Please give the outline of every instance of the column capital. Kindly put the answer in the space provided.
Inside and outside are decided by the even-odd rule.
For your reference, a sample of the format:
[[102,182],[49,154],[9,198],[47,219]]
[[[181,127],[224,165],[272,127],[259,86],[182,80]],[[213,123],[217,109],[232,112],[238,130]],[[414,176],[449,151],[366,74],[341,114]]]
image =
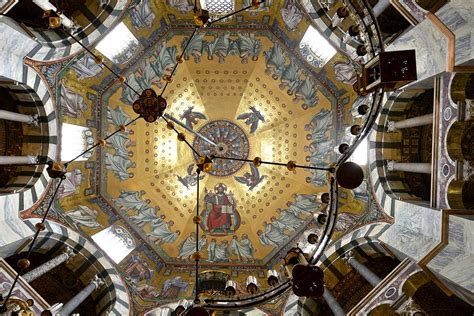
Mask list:
[[390,132],[395,132],[397,130],[395,126],[395,121],[388,121],[387,124],[387,131]]
[[74,251],[70,246],[66,246],[63,250],[62,253],[66,255],[66,261],[70,261],[68,260],[70,259],[75,255]]
[[343,255],[342,259],[345,263],[349,263],[350,260],[355,258],[354,257],[353,253],[351,250],[347,252]]
[[104,285],[105,283],[106,282],[97,275],[95,275],[91,280],[89,283],[94,285],[96,289],[97,289]]
[[387,167],[388,171],[393,171],[395,170],[395,166],[397,162],[393,160],[389,160],[391,161],[386,161],[387,163]]
[[38,156],[31,154],[29,155],[27,155],[28,161],[30,164],[34,164],[39,162]]

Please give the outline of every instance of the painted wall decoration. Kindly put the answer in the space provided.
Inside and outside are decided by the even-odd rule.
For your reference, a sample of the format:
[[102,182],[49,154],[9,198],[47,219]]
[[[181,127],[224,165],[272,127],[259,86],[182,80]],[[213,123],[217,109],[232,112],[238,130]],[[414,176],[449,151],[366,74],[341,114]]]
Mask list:
[[72,69],[74,69],[76,73],[78,80],[83,80],[89,78],[98,76],[102,71],[102,67],[98,64],[95,61],[93,57],[89,54],[84,54],[83,57],[78,60],[72,65]]
[[137,29],[145,27],[150,29],[156,16],[155,15],[151,8],[150,0],[134,0],[129,7],[129,12],[130,16],[133,26]]
[[110,108],[112,107],[107,107],[107,121],[112,124],[116,126],[114,127],[119,127],[120,125],[124,125],[131,121],[131,119],[129,115],[124,111],[122,107]]
[[[173,68],[176,63],[176,57],[177,51],[176,46],[168,47],[166,46],[166,42],[163,43],[151,57],[151,58],[146,59],[141,63],[136,72],[130,74],[127,78],[127,83],[137,91],[140,93],[145,89],[153,85],[156,85],[161,88],[163,86],[161,81],[166,72],[168,72]],[[131,104],[135,101],[136,95],[130,88],[127,87],[123,89],[122,96],[122,101],[127,104]]]
[[260,122],[265,122],[265,119],[261,112],[257,109],[255,107],[251,106],[250,108],[249,106],[250,112],[246,112],[238,115],[236,120],[242,120],[246,123],[245,124],[250,126],[250,132],[251,134],[255,133],[257,129]]
[[346,84],[353,85],[357,80],[357,74],[355,69],[353,65],[348,61],[346,62],[336,62],[333,67],[336,78],[339,81]]
[[293,102],[296,103],[303,102],[302,107],[304,109],[315,107],[319,102],[319,98],[317,95],[316,84],[307,73],[302,71],[299,67],[292,62],[289,62],[289,58],[280,45],[276,45],[264,52],[266,64],[266,74],[271,75],[274,80],[281,79],[280,89],[287,89],[288,95],[294,95]]
[[175,241],[180,234],[180,230],[172,231],[172,227],[174,226],[174,221],[171,220],[167,222],[165,221],[165,217],[161,216],[163,217],[158,217],[153,219],[151,223],[151,231],[147,235],[148,239],[155,243],[155,244],[172,243]]
[[283,22],[284,20],[285,25],[290,31],[294,31],[302,20],[303,18],[303,12],[298,8],[296,0],[285,0],[285,4],[283,6],[280,10],[280,12]]
[[149,283],[151,280],[153,275],[153,271],[149,265],[147,261],[138,255],[133,255],[129,257],[127,265],[124,269],[124,271],[127,275],[134,283],[138,283],[142,281]]
[[[177,258],[177,259],[182,260],[187,260],[191,259],[192,254],[196,251],[196,234],[195,232],[191,232],[189,236],[182,242],[179,248],[179,254]],[[207,244],[207,242],[206,235],[202,235],[199,240],[198,243],[198,251],[199,251],[204,248]]]
[[71,210],[64,213],[65,216],[76,229],[80,230],[81,226],[92,228],[99,228],[103,226],[97,222],[98,211],[92,209],[84,205],[80,205],[76,208]]
[[[229,32],[225,32],[214,36],[206,41],[204,38],[204,34],[197,34],[189,44],[184,56],[187,61],[192,56],[197,64],[201,62],[201,57],[206,51],[208,60],[212,60],[216,57],[220,64],[224,63],[226,57],[236,55],[240,57],[242,64],[247,64],[249,60],[256,61],[258,60],[261,49],[261,41],[255,37],[255,33],[237,33],[237,38]],[[181,44],[182,49],[186,45],[188,38],[184,38]]]
[[302,226],[304,220],[313,215],[319,209],[320,204],[317,200],[317,194],[295,194],[293,197],[295,201],[287,203],[288,209],[277,209],[278,216],[272,216],[270,222],[264,221],[264,225],[263,229],[258,230],[257,233],[259,240],[262,245],[275,247],[288,240],[291,233]]
[[188,289],[189,285],[189,283],[182,279],[181,276],[177,276],[173,278],[166,280],[163,285],[161,296],[163,298],[170,298],[175,299],[179,297],[184,292]]
[[[197,184],[197,180],[196,165],[194,164],[190,164],[187,168],[187,175],[183,177],[182,177],[178,175],[177,176],[178,181],[182,184],[188,189],[189,189]],[[205,174],[203,174],[199,176],[199,180],[203,180],[205,178]]]
[[259,170],[253,163],[249,163],[250,169],[250,174],[249,172],[245,172],[243,176],[235,176],[234,179],[238,182],[243,184],[247,186],[249,190],[253,190],[256,187],[263,181],[266,176],[267,175],[260,175],[260,171]]
[[240,261],[246,262],[250,262],[254,260],[254,253],[255,249],[253,247],[252,243],[247,234],[243,233],[239,242],[238,237],[239,236],[235,235],[234,234],[233,238],[230,243],[230,248],[233,253],[238,259]]
[[226,240],[221,240],[219,243],[214,237],[210,242],[207,249],[208,254],[207,261],[209,262],[222,263],[226,263],[230,261],[230,255],[229,242]]
[[[243,159],[248,157],[250,148],[248,138],[243,129],[238,125],[227,120],[216,120],[207,122],[197,132],[213,142],[214,145],[200,137],[194,138],[193,147],[202,155],[232,157]],[[232,175],[241,169],[244,164],[244,161],[233,160],[215,159],[213,162],[213,168],[208,173],[213,176],[217,176],[222,177]],[[195,155],[196,160],[199,158]]]
[[187,110],[183,112],[180,116],[180,119],[185,121],[186,126],[187,126],[192,129],[194,125],[198,124],[198,120],[207,120],[207,117],[202,113],[198,111],[193,111],[194,107],[193,106],[189,106]]
[[60,102],[63,113],[63,115],[69,116],[75,118],[81,117],[83,113],[87,107],[87,105],[84,100],[83,96],[75,92],[63,84],[60,89]]
[[234,233],[240,227],[240,215],[236,208],[237,204],[236,200],[233,195],[232,191],[227,192],[227,186],[222,183],[218,183],[214,188],[214,192],[207,191],[207,188],[205,191],[204,201],[205,209],[201,214],[202,220],[201,226],[204,231],[210,235],[215,236],[221,236]]
[[126,158],[124,158],[123,155],[114,155],[109,153],[105,153],[105,167],[113,172],[113,173],[120,181],[124,181],[134,177],[134,173],[127,170],[130,168],[136,168],[136,163],[128,159],[128,153]]
[[193,4],[189,1],[191,0],[167,0],[168,6],[177,10],[182,14],[184,14],[191,11],[193,8]]
[[66,173],[65,178],[62,182],[60,187],[59,188],[57,193],[57,197],[60,199],[71,195],[78,194],[81,183],[83,183],[85,179],[85,177],[80,169],[76,168],[76,169]]
[[149,206],[147,205],[151,202],[149,199],[143,200],[142,198],[145,193],[147,193],[143,190],[139,191],[128,191],[122,190],[119,197],[113,199],[122,211],[135,210],[139,212],[143,210]]

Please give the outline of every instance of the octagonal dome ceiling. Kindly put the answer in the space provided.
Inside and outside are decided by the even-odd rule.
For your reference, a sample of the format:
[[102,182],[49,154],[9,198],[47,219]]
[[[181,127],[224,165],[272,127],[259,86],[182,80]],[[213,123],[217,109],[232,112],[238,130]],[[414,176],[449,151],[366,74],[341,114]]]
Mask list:
[[[175,120],[177,129],[185,133],[189,141],[200,155],[212,155],[245,159],[260,156],[264,161],[285,162],[292,160],[302,163],[324,166],[334,159],[335,115],[336,98],[327,87],[300,64],[284,45],[268,32],[212,31],[198,34],[190,44],[186,62],[179,66],[177,73],[163,94],[168,103],[167,120]],[[215,252],[202,251],[206,262],[228,264],[241,259],[252,264],[266,264],[278,250],[277,246],[289,240],[303,230],[320,206],[316,199],[316,193],[327,191],[326,173],[302,171],[292,172],[283,167],[263,165],[257,169],[253,164],[234,160],[216,159],[212,171],[200,175],[200,213],[202,217],[200,246],[206,249],[212,244],[216,244]],[[196,206],[196,154],[182,142],[178,141],[174,131],[167,129],[164,120],[153,123],[136,122],[125,132],[112,137],[100,160],[100,194],[159,255],[166,262],[194,262],[190,259],[195,238],[195,227],[192,221]],[[138,90],[150,86],[158,92],[165,86],[161,76],[174,66],[176,53],[187,41],[189,32],[172,31],[127,72],[127,82]],[[135,96],[128,88],[112,85],[102,94],[102,129],[111,133],[120,125],[137,117],[131,106]],[[199,134],[193,135],[178,123]],[[309,110],[316,115],[308,115]]]

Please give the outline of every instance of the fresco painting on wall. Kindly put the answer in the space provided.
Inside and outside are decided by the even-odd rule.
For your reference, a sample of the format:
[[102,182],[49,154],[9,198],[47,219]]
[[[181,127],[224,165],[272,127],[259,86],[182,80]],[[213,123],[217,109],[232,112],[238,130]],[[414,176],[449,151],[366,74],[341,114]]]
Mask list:
[[[195,164],[190,164],[187,168],[187,175],[183,177],[182,177],[178,175],[177,176],[178,181],[182,184],[188,189],[189,189],[197,184],[197,174],[195,170],[196,169]],[[199,180],[203,180],[206,176],[203,174],[199,176]]]

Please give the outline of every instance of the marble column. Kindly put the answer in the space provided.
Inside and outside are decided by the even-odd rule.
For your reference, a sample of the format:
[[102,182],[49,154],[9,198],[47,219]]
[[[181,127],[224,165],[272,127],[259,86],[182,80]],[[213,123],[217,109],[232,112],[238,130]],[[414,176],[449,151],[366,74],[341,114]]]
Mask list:
[[63,251],[63,253],[56,257],[46,262],[38,267],[23,275],[23,279],[29,283],[44,274],[58,266],[62,263],[68,260],[72,257],[74,256],[74,252],[71,247],[66,247]]
[[429,163],[402,163],[394,161],[388,161],[387,163],[387,167],[389,171],[399,171],[416,173],[431,174],[431,164]]
[[335,316],[345,316],[346,314],[343,309],[339,304],[330,291],[325,286],[324,289],[323,297],[331,310]]
[[38,157],[34,155],[28,155],[26,156],[0,156],[0,165],[9,165],[28,164],[33,164],[38,163]]
[[383,12],[384,11],[390,6],[390,1],[388,0],[379,0],[376,5],[372,8],[374,13],[376,17],[380,16]]
[[68,316],[92,293],[106,283],[96,275],[85,288],[66,303],[64,305],[60,313],[60,316]]
[[351,251],[349,251],[343,258],[344,261],[350,265],[361,275],[374,287],[376,287],[381,281],[381,279],[369,269],[364,265],[357,260],[353,255]]
[[432,114],[428,114],[421,116],[415,117],[399,121],[388,121],[387,129],[389,132],[393,132],[400,129],[415,127],[429,125],[433,123],[433,114],[431,113]]
[[34,115],[34,116],[4,110],[0,110],[0,119],[18,122],[25,123],[32,125],[38,125],[38,115]]

